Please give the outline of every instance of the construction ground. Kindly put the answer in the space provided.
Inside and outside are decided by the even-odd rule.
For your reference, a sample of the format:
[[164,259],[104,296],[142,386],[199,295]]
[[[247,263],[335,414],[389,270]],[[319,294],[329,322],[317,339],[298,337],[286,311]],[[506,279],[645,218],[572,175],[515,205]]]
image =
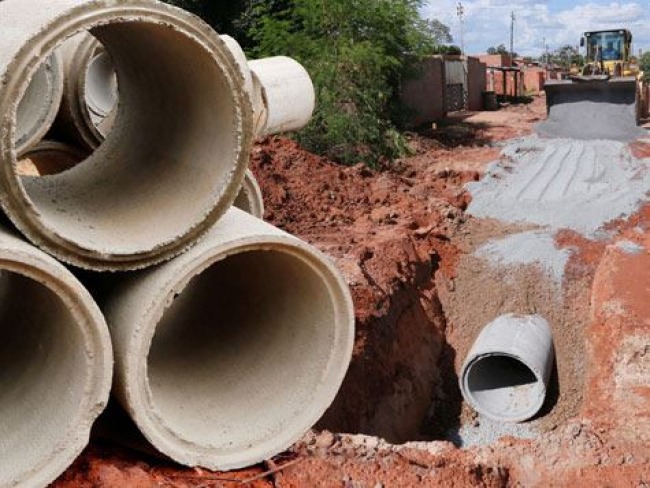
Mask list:
[[[255,145],[251,166],[263,189],[267,220],[313,244],[334,258],[352,289],[356,311],[357,335],[353,362],[339,396],[319,425],[288,452],[255,468],[239,472],[219,473],[184,468],[96,438],[78,461],[53,486],[58,487],[180,487],[262,486],[295,487],[490,486],[646,486],[650,485],[650,206],[647,199],[650,139],[608,147],[609,160],[594,170],[580,166],[584,155],[595,151],[589,143],[548,148],[551,143],[528,138],[545,115],[545,102],[541,96],[529,104],[508,106],[499,111],[452,115],[446,123],[410,136],[415,154],[377,172],[362,166],[345,168],[309,153],[287,138],[268,138]],[[462,400],[456,375],[479,329],[504,312],[544,315],[553,329],[557,361],[546,402],[540,414],[529,423],[501,425],[477,416]],[[509,201],[502,209],[496,204],[513,186],[500,193],[497,189],[516,175],[527,191],[521,202]],[[545,170],[530,182],[516,168],[534,154],[543,154]],[[580,195],[600,195],[601,201],[570,200],[576,180],[590,181]],[[569,168],[556,164],[554,153],[577,154]],[[550,200],[561,207],[548,207],[549,216],[540,211]],[[609,175],[608,163],[623,172]],[[596,171],[591,177],[581,178],[581,171]]]

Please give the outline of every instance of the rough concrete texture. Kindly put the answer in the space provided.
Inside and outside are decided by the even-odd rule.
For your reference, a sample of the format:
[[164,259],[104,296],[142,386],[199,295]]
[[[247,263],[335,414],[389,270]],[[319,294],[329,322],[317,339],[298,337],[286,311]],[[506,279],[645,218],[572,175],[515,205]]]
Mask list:
[[508,266],[533,264],[538,266],[560,286],[564,278],[565,268],[571,253],[569,249],[558,249],[553,233],[546,231],[535,230],[515,234],[489,241],[476,251],[476,256],[485,258],[494,266]]
[[18,104],[16,115],[16,142],[15,146],[17,154],[23,154],[30,149],[49,131],[55,119],[62,101],[64,78],[63,65],[62,60],[58,53],[52,53],[49,57],[44,57],[41,64],[31,78]]
[[262,193],[259,185],[252,171],[248,170],[246,173],[242,187],[234,203],[234,206],[258,218],[262,219],[264,215],[264,203]]
[[537,124],[536,131],[541,137],[560,138],[567,138],[583,140],[611,140],[628,142],[648,134],[647,131],[637,126],[637,80],[633,78],[628,81],[586,82],[575,83],[563,81],[547,83],[545,87],[549,108],[547,120]]
[[354,337],[354,315],[349,290],[336,268],[323,255],[306,244],[237,209],[230,210],[205,239],[189,251],[167,264],[119,279],[117,287],[98,292],[114,343],[116,359],[115,394],[153,447],[181,464],[217,469],[246,467],[270,458],[284,450],[315,424],[332,402],[341,385],[350,361]]
[[612,141],[582,141],[565,139],[547,140],[529,138],[512,144],[504,150],[502,160],[492,166],[480,182],[467,185],[474,198],[467,212],[478,217],[491,217],[507,222],[531,223],[556,229],[567,228],[592,237],[606,222],[632,215],[648,198],[647,193],[650,189],[650,159],[635,159],[626,145]]
[[0,230],[0,396],[0,487],[36,487],[48,485],[68,467],[88,444],[91,425],[107,403],[113,370],[111,342],[102,313],[86,290],[71,273],[49,256],[10,233],[3,226]]
[[4,171],[0,177],[3,194],[0,203],[13,222],[29,239],[58,258],[76,266],[101,270],[136,269],[169,259],[188,248],[204,235],[232,204],[243,180],[251,145],[253,126],[251,101],[231,51],[211,28],[184,11],[150,0],[116,3],[111,0],[50,0],[46,5],[36,0],[3,0],[0,4],[0,16],[5,26],[0,44],[0,77],[6,88],[0,93],[0,112],[6,114],[0,127],[0,162],[7,168],[15,168],[15,110],[28,81],[40,62],[67,39],[88,29],[103,45],[115,64],[120,86],[120,109],[113,128],[102,146],[82,164],[61,174],[39,178],[20,177],[15,171]]

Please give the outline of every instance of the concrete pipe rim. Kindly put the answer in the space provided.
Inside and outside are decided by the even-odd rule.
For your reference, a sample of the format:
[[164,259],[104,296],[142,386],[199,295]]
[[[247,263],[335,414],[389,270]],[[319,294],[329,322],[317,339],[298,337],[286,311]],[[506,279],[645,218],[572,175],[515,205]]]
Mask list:
[[[20,486],[46,486],[62,474],[74,461],[86,447],[89,441],[91,426],[107,405],[113,374],[113,353],[111,339],[103,315],[88,292],[67,269],[53,259],[36,249],[32,252],[28,251],[12,251],[0,249],[0,270],[27,279],[35,286],[44,288],[66,307],[82,335],[87,371],[85,384],[79,389],[83,391],[76,406],[76,411],[67,425],[66,437],[53,442],[51,446],[42,446],[49,449],[48,456],[30,469],[21,473],[15,473],[12,482]],[[35,449],[31,438],[23,447],[31,452]]]
[[265,211],[262,191],[257,180],[252,171],[248,170],[247,169],[245,178],[240,191],[233,205],[238,208],[262,220]]
[[[352,357],[354,342],[354,306],[346,284],[334,264],[318,251],[292,237],[284,238],[270,235],[253,238],[247,238],[204,252],[192,259],[177,276],[173,283],[169,282],[166,290],[155,298],[155,303],[135,329],[138,339],[131,341],[132,348],[126,352],[126,363],[120,368],[124,371],[137,371],[138,382],[127,383],[119,374],[116,379],[127,396],[121,399],[125,407],[149,442],[161,452],[175,461],[188,466],[199,466],[214,470],[231,470],[251,466],[270,458],[287,449],[313,427],[333,402],[345,377]],[[334,321],[331,354],[327,362],[327,370],[322,373],[322,380],[312,397],[306,412],[301,412],[300,425],[283,431],[269,432],[260,443],[225,447],[225,441],[219,446],[200,445],[190,439],[183,439],[179,433],[167,425],[164,418],[155,411],[155,395],[149,382],[149,358],[158,325],[173,301],[193,279],[230,258],[260,252],[277,252],[298,260],[320,279],[326,288],[336,320]],[[137,362],[138,357],[146,357],[145,361]]]
[[64,70],[62,58],[57,52],[51,52],[49,56],[42,60],[31,74],[29,74],[25,89],[20,98],[27,94],[29,86],[42,69],[47,82],[51,89],[46,91],[48,99],[44,112],[40,114],[39,119],[23,134],[21,139],[16,141],[16,152],[19,156],[30,150],[39,141],[43,138],[50,129],[56,119],[62,101],[64,89]]
[[[541,373],[530,366],[524,359],[517,355],[506,352],[499,351],[497,352],[485,352],[477,354],[467,360],[462,369],[461,385],[461,389],[466,400],[470,404],[474,410],[487,417],[493,420],[501,422],[512,422],[514,423],[523,422],[532,418],[540,411],[545,401],[547,389],[546,382]],[[535,397],[527,408],[517,410],[512,413],[496,412],[491,409],[488,404],[477,398],[473,389],[470,384],[472,374],[480,364],[496,359],[504,359],[515,362],[519,366],[523,368],[534,377],[535,381],[532,395]]]
[[[86,102],[86,87],[87,83],[86,76],[94,57],[95,53],[98,49],[103,49],[100,42],[90,34],[87,34],[77,48],[69,69],[71,73],[79,74],[77,78],[66,85],[67,91],[66,96],[67,102],[73,115],[74,124],[82,143],[88,148],[94,150],[102,143],[105,137],[95,125],[92,120]],[[77,118],[84,123],[77,123]]]
[[[0,174],[0,185],[5,188],[5,196],[0,202],[11,221],[30,241],[64,262],[82,268],[99,271],[137,270],[166,261],[184,252],[198,241],[228,209],[236,197],[245,174],[253,141],[252,128],[253,123],[252,106],[249,94],[242,88],[244,82],[234,56],[212,28],[193,15],[181,9],[150,0],[140,0],[117,6],[111,0],[102,0],[92,3],[91,12],[86,11],[87,5],[77,6],[52,21],[50,25],[32,37],[18,53],[7,67],[6,87],[0,94],[0,112],[14,114],[9,119],[10,130],[0,131],[0,156],[4,161],[3,170]],[[227,122],[233,124],[232,136],[235,147],[229,157],[234,161],[229,171],[223,170],[221,176],[225,183],[218,194],[214,192],[206,196],[205,208],[196,211],[191,222],[159,242],[153,242],[150,246],[128,251],[100,248],[67,236],[44,219],[41,209],[37,208],[16,171],[17,156],[15,150],[14,130],[15,124],[15,100],[20,100],[27,87],[27,82],[40,64],[40,59],[30,54],[36,51],[46,57],[73,35],[93,29],[136,24],[168,29],[198,49],[203,49],[213,64],[210,68],[219,73],[221,81],[231,95],[232,112]],[[151,225],[150,229],[155,232],[158,227]]]

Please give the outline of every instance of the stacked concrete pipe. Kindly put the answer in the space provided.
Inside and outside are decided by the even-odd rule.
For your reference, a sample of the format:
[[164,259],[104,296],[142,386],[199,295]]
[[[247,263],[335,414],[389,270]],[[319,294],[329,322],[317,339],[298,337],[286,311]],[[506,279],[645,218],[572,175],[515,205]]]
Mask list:
[[[45,8],[39,0],[3,0],[0,4],[0,19],[8,27],[0,39],[0,76],[5,87],[0,94],[0,112],[5,115],[0,123],[0,204],[17,228],[37,245],[63,261],[81,267],[98,270],[136,270],[174,257],[190,247],[214,225],[235,199],[243,181],[253,137],[253,109],[236,60],[224,41],[208,26],[191,14],[158,2],[143,0],[117,3],[111,0],[51,0]],[[16,170],[16,111],[31,78],[41,64],[66,40],[88,30],[101,42],[116,68],[120,93],[120,108],[106,141],[81,165],[57,175],[40,178],[21,177]]]
[[114,393],[152,445],[174,460],[185,465],[224,470],[252,465],[283,451],[314,425],[333,401],[349,365],[354,339],[354,313],[349,291],[340,274],[327,258],[305,243],[237,209],[231,209],[198,245],[174,260],[157,267],[126,276],[115,288],[105,287],[99,299],[112,334],[116,361]]
[[104,408],[108,399],[113,368],[111,342],[103,316],[90,295],[70,272],[49,256],[0,227],[0,366],[0,487],[44,486],[51,482],[72,463],[88,443],[91,425]]
[[[118,113],[119,90],[118,79],[109,54],[98,39],[87,33],[80,33],[67,41],[57,50],[65,69],[65,87],[61,111],[57,120],[58,129],[66,135],[91,149],[97,148],[109,133]],[[244,52],[238,42],[228,35],[221,35],[221,39],[230,51],[236,62],[236,68],[244,81],[243,87],[250,96],[253,104],[256,137],[261,137],[299,130],[309,123],[315,107],[315,92],[310,76],[301,64],[290,58],[281,56],[252,61],[248,61]]]
[[31,78],[17,107],[17,123],[15,129],[15,149],[18,154],[22,154],[29,150],[44,137],[54,122],[62,102],[64,75],[62,59],[56,51],[47,56]]
[[476,411],[495,421],[520,422],[530,419],[539,412],[544,403],[548,384],[555,357],[551,330],[547,321],[539,315],[506,314],[497,318],[482,330],[467,357],[460,375],[460,386],[464,398]]

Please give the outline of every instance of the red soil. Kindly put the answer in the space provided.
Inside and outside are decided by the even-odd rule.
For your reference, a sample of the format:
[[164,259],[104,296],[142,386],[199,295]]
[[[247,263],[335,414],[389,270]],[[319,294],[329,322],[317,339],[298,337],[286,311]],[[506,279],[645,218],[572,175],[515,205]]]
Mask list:
[[352,290],[357,316],[357,339],[352,366],[340,394],[318,429],[293,448],[290,456],[250,470],[222,475],[181,468],[113,447],[93,445],[57,483],[56,488],[131,486],[201,487],[237,486],[215,478],[249,479],[279,465],[287,467],[246,486],[323,487],[390,486],[643,486],[650,478],[647,358],[648,328],[649,238],[650,206],[628,221],[614,224],[620,230],[618,236],[644,245],[647,253],[630,257],[606,242],[592,242],[566,231],[557,236],[560,246],[577,248],[567,273],[586,282],[583,293],[588,303],[593,280],[592,317],[585,333],[589,366],[581,416],[566,422],[532,442],[505,438],[490,446],[460,450],[445,442],[423,442],[397,447],[371,437],[331,434],[326,430],[379,436],[396,443],[428,439],[423,426],[433,399],[440,394],[439,375],[453,372],[454,352],[446,342],[447,323],[435,283],[453,284],[460,258],[468,249],[478,223],[463,213],[470,199],[461,186],[479,177],[486,165],[497,158],[501,149],[491,143],[531,133],[533,123],[544,117],[544,103],[540,98],[529,106],[512,106],[502,111],[465,117],[431,132],[410,137],[416,153],[379,173],[362,166],[345,168],[306,152],[293,142],[279,137],[263,141],[255,148],[251,165],[262,187],[269,222],[301,237],[330,255],[342,270]]

